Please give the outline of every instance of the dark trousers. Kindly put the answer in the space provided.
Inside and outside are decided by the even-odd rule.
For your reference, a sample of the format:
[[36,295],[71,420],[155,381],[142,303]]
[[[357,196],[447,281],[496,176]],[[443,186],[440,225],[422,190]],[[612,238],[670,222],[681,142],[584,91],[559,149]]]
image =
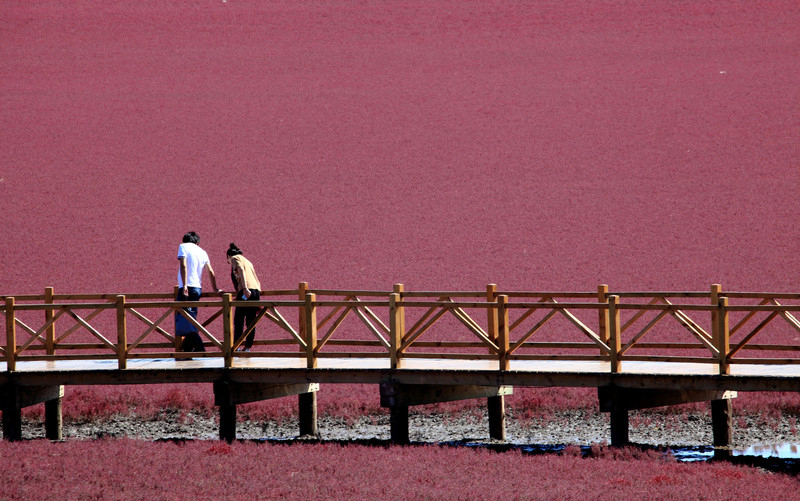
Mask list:
[[[245,326],[249,328],[254,322],[259,310],[259,307],[236,307],[234,313],[234,340],[239,340],[244,332]],[[244,344],[245,348],[250,349],[253,344],[255,336],[255,326],[247,337]],[[256,289],[250,289],[250,294],[249,301],[256,301],[260,300],[260,291]],[[240,301],[245,299],[242,293],[238,293],[236,300]]]
[[[187,352],[201,352],[205,351],[202,339],[196,329],[192,327],[191,332],[183,333],[182,351]],[[188,296],[183,294],[183,289],[179,288],[176,300],[179,301],[199,301],[201,294],[201,288],[195,287],[188,287]],[[197,308],[195,307],[185,309],[195,320],[197,316]]]

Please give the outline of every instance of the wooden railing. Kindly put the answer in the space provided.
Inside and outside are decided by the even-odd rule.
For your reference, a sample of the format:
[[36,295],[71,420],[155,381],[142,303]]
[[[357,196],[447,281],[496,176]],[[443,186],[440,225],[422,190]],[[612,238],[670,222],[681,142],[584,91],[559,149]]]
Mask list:
[[[313,290],[301,282],[296,290],[263,291],[260,301],[234,301],[229,294],[193,302],[177,302],[172,294],[56,294],[48,287],[43,295],[0,296],[7,340],[0,350],[8,371],[15,371],[19,361],[116,360],[118,369],[126,369],[128,360],[140,358],[224,357],[224,367],[233,367],[239,359],[265,357],[305,357],[307,367],[314,368],[321,358],[389,358],[391,368],[403,368],[403,361],[414,358],[495,360],[499,370],[509,370],[511,362],[528,360],[607,361],[609,371],[618,372],[623,361],[716,363],[720,374],[729,374],[731,364],[800,364],[800,294],[730,292],[714,284],[708,292],[610,292],[605,284],[590,292],[528,292],[500,291],[492,284],[483,291],[414,292],[396,284],[392,291]],[[257,307],[258,336],[252,352],[237,351],[249,331],[235,340],[233,334],[234,307]],[[208,351],[180,353],[180,337],[174,336],[174,315],[184,315],[198,330]],[[183,310],[187,307],[198,307],[197,321]]]

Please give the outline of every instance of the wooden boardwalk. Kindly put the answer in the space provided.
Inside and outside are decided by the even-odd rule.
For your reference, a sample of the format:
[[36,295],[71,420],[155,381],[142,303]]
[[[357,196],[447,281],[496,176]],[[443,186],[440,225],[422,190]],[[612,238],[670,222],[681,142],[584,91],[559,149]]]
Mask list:
[[[0,361],[0,386],[5,437],[15,439],[22,407],[45,401],[52,421],[60,421],[60,401],[64,385],[149,384],[191,382],[212,382],[221,415],[221,437],[230,440],[235,436],[235,405],[262,399],[299,394],[302,434],[316,434],[316,394],[320,384],[380,384],[382,404],[392,409],[393,438],[400,442],[407,438],[407,412],[410,405],[466,398],[488,398],[491,436],[504,438],[504,397],[516,386],[597,387],[601,409],[612,414],[612,443],[627,442],[627,413],[630,409],[706,400],[716,409],[715,442],[724,446],[730,435],[730,398],[738,391],[800,391],[799,294],[725,292],[716,284],[707,292],[611,292],[603,285],[593,292],[500,292],[493,284],[480,292],[410,292],[398,284],[390,291],[312,290],[303,282],[296,290],[264,291],[260,302],[235,302],[230,295],[182,304],[163,294],[117,294],[56,295],[49,287],[43,295],[4,296],[2,305],[6,336]],[[257,339],[252,352],[237,351],[247,333],[233,338],[233,310],[244,305],[258,307]],[[179,315],[192,322],[204,338],[206,353],[180,353],[180,337],[174,335],[173,318]],[[183,309],[192,305],[199,309],[196,320]]]
[[444,384],[586,387],[638,379],[637,387],[699,389],[718,389],[722,387],[740,391],[800,391],[800,364],[766,365],[749,364],[733,366],[729,375],[720,376],[717,365],[713,363],[641,362],[622,362],[619,372],[611,373],[607,363],[596,361],[512,361],[508,370],[499,371],[494,363],[485,360],[411,359],[400,369],[391,369],[388,359],[323,358],[316,368],[308,369],[304,358],[290,357],[248,358],[236,361],[232,367],[225,368],[224,358],[220,356],[189,360],[169,358],[137,359],[129,361],[126,369],[120,371],[116,360],[19,361],[14,372],[8,372],[5,362],[0,362],[0,385],[13,380],[50,384],[82,385],[101,384],[132,384],[170,382],[213,382],[224,376],[234,379],[270,382],[311,382],[348,384],[352,383],[375,384],[388,379],[415,384],[422,380]]

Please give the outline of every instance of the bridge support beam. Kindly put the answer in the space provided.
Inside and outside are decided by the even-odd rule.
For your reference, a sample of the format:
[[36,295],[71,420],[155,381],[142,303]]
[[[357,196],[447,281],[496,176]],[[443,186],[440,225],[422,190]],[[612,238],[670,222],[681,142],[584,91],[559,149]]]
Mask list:
[[513,386],[482,386],[407,384],[388,381],[380,384],[380,398],[382,407],[388,407],[390,411],[391,441],[400,444],[409,443],[409,425],[408,410],[410,406],[475,398],[487,398],[488,403],[490,435],[492,439],[505,440],[505,419],[504,396],[513,394]]
[[623,446],[629,444],[629,432],[628,411],[632,410],[706,401],[711,402],[712,416],[712,424],[715,447],[729,447],[732,441],[732,411],[731,399],[737,396],[737,391],[654,389],[622,388],[607,386],[598,388],[598,394],[601,412],[610,412],[611,446]]
[[62,437],[62,425],[61,400],[64,394],[63,386],[59,385],[39,386],[22,386],[10,383],[0,386],[0,408],[2,408],[3,438],[10,441],[20,440],[22,436],[22,421],[21,416],[23,408],[45,402],[45,416],[46,438],[59,441]]
[[317,435],[316,393],[319,389],[319,383],[279,384],[237,383],[226,380],[214,381],[215,405],[219,406],[220,416],[220,439],[231,443],[235,438],[236,432],[236,406],[240,404],[295,395],[299,395],[300,429],[300,435]]

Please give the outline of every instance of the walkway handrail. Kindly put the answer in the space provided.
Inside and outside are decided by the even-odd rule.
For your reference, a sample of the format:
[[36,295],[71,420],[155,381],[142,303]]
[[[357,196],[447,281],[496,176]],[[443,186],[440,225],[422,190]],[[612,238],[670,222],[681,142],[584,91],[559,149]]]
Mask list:
[[[119,369],[125,369],[130,358],[224,358],[226,367],[234,367],[240,359],[264,357],[305,357],[309,368],[315,368],[320,358],[352,357],[388,359],[390,368],[402,368],[405,360],[416,358],[495,360],[499,370],[511,370],[516,360],[607,361],[611,372],[618,372],[625,361],[714,363],[722,374],[729,374],[731,364],[800,364],[800,345],[790,335],[780,339],[781,328],[800,332],[800,294],[726,291],[714,284],[708,292],[684,291],[660,292],[612,292],[603,284],[595,292],[501,291],[492,283],[483,291],[406,291],[401,283],[386,291],[314,289],[301,282],[296,290],[264,290],[260,301],[234,301],[229,293],[220,297],[203,297],[199,302],[175,301],[174,294],[56,294],[48,287],[43,295],[0,295],[6,338],[0,350],[7,371],[15,371],[17,361],[117,359]],[[253,352],[236,352],[255,324],[237,339],[233,339],[233,311],[239,307],[259,308],[255,323],[271,322],[270,336],[258,336]],[[170,321],[177,314],[196,327],[209,351],[184,354]],[[752,341],[769,337],[765,333],[779,316],[783,320],[776,340]],[[197,321],[183,310],[189,307],[198,307]],[[665,333],[661,325],[672,318],[672,329]],[[762,355],[744,357],[745,352]]]

